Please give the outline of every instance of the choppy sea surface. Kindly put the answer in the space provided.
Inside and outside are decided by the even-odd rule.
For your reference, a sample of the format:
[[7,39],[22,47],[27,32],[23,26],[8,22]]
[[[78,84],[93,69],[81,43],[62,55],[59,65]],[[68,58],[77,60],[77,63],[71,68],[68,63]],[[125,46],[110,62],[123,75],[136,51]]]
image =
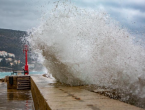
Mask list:
[[[12,75],[10,74],[13,72],[0,72],[0,79],[5,77],[6,76]],[[36,72],[29,72],[30,75],[35,74],[44,74],[44,72],[40,71],[41,72],[36,71],[38,72],[34,71]]]

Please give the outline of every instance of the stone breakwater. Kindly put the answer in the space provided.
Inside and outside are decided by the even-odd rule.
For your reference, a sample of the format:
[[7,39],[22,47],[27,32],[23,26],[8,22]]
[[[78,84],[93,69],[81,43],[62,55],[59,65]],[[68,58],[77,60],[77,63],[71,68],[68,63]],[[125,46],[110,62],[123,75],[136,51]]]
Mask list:
[[44,77],[42,76],[31,76],[31,89],[35,107],[36,110],[77,110],[144,110],[142,109],[125,103],[120,101],[111,99],[108,97],[92,92],[89,91],[80,86],[72,87],[65,85],[60,84],[53,79]]

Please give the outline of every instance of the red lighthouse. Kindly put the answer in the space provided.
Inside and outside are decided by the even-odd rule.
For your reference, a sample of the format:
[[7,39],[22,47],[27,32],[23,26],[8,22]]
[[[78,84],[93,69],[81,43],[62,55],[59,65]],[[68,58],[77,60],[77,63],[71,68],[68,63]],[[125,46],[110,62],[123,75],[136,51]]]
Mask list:
[[24,74],[27,75],[29,74],[28,65],[27,54],[28,50],[28,46],[26,45],[25,45],[23,50],[23,54],[25,51],[25,65]]

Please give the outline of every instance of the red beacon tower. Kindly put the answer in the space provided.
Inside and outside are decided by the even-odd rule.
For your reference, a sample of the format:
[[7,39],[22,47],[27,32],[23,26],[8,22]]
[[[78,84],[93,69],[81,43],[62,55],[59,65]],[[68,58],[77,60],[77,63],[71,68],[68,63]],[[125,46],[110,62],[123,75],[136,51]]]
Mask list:
[[28,47],[29,46],[25,45],[23,50],[23,54],[25,51],[25,62],[24,75],[28,75],[29,74],[28,65],[27,55],[28,49]]

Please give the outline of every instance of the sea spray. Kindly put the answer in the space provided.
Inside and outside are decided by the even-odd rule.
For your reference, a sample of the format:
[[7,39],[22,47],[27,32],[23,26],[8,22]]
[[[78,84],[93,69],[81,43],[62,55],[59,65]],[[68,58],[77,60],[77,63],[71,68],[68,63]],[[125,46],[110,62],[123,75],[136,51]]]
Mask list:
[[[89,10],[89,11],[81,9],[77,7],[64,2],[60,2],[55,3],[55,8],[48,14],[48,18],[44,20],[44,23],[40,26],[32,31],[30,35],[27,39],[30,42],[32,50],[35,52],[41,53],[44,58],[43,64],[45,65],[49,72],[54,77],[60,82],[65,83],[72,85],[93,84],[102,87],[110,88],[118,90],[125,94],[131,94],[137,98],[143,108],[145,105],[142,101],[145,101],[145,54],[145,49],[139,45],[135,43],[134,37],[125,29],[123,29],[105,13],[100,11],[97,12]],[[126,95],[123,100],[127,100],[130,99]]]

